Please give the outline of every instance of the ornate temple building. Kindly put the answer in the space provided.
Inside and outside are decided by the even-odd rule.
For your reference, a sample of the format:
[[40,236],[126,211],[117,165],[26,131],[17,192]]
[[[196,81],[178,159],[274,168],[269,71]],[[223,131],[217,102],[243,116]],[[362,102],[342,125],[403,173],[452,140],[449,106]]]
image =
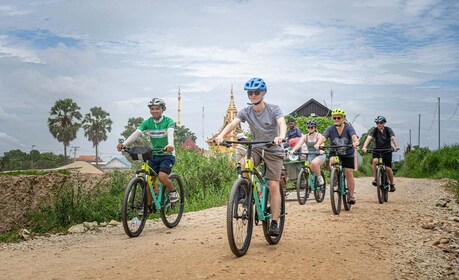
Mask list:
[[[237,113],[237,109],[234,103],[233,87],[231,87],[230,102],[226,113],[224,117],[222,126],[220,127],[218,132],[214,134],[209,138],[206,141],[211,151],[219,151],[223,153],[232,153],[236,145],[235,143],[232,148],[227,148],[223,146],[216,146],[213,141],[218,134],[222,131],[224,127],[228,124],[236,117]],[[236,134],[243,132],[240,123],[235,129],[224,136],[224,140],[237,141]]]

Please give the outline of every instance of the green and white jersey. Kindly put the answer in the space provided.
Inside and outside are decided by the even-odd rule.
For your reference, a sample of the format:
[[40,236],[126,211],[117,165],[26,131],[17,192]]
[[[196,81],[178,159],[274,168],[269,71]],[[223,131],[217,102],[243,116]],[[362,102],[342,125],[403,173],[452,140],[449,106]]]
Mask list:
[[[154,150],[162,149],[168,145],[168,141],[167,130],[171,128],[175,129],[175,122],[170,118],[166,116],[162,116],[158,122],[155,122],[154,118],[152,117],[143,121],[141,125],[137,128],[142,132],[150,136],[150,141]],[[159,154],[154,152],[154,155]],[[174,152],[170,153],[174,155]]]

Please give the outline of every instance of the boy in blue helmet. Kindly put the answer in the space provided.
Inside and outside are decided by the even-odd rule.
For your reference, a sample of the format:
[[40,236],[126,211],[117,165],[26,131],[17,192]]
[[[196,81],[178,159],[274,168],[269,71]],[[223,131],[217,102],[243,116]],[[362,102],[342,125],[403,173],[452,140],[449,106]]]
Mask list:
[[264,159],[266,166],[266,172],[265,176],[268,180],[271,198],[272,221],[268,233],[272,236],[279,236],[278,220],[280,215],[281,195],[280,197],[279,183],[283,166],[284,153],[283,149],[280,145],[285,137],[287,128],[283,114],[279,106],[267,103],[263,101],[267,91],[266,83],[260,78],[252,78],[245,84],[244,88],[247,92],[251,105],[239,111],[237,115],[232,122],[227,125],[215,139],[216,145],[224,141],[223,137],[235,128],[241,122],[248,122],[249,126],[254,137],[253,141],[273,141],[277,146],[267,148],[262,144],[253,146],[252,155],[255,165],[258,165],[261,161],[262,154],[264,149]]
[[[393,131],[390,127],[386,127],[385,124],[387,121],[384,116],[377,116],[375,119],[376,127],[373,127],[368,134],[362,148],[362,152],[366,153],[368,145],[374,137],[375,141],[375,149],[391,149],[391,140],[394,145],[394,150],[396,153],[399,149],[397,141],[395,135]],[[394,182],[394,177],[392,169],[392,152],[382,154],[383,161],[386,167],[386,171],[389,177],[390,187],[389,191],[393,192],[396,190]],[[373,156],[372,167],[373,173],[373,177],[376,178],[376,166],[378,162],[378,153],[374,151]],[[376,179],[372,183],[375,187],[377,184]]]

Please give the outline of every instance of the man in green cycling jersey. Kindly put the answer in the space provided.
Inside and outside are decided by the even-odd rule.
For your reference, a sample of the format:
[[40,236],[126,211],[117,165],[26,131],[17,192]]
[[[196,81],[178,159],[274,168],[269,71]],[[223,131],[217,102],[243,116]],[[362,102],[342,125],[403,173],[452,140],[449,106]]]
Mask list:
[[[136,131],[131,134],[124,142],[117,145],[117,149],[120,150],[136,140],[143,134],[148,134],[153,148],[153,159],[148,161],[149,166],[158,174],[158,179],[163,185],[169,189],[169,199],[171,203],[178,201],[178,195],[168,177],[175,162],[174,143],[174,136],[175,122],[170,118],[162,114],[166,109],[165,102],[159,98],[154,98],[149,102],[148,106],[150,110],[151,117],[143,121]],[[151,195],[150,190],[148,187],[149,205],[151,202]],[[157,152],[161,150],[163,152]]]
[[277,237],[280,233],[278,225],[278,220],[280,215],[281,199],[279,187],[279,182],[283,166],[284,152],[280,145],[285,137],[287,128],[283,114],[279,106],[264,102],[263,99],[267,92],[267,88],[265,82],[260,78],[252,78],[245,84],[244,88],[247,92],[251,105],[239,111],[237,115],[232,122],[227,125],[215,139],[216,144],[223,142],[223,137],[237,126],[241,122],[247,121],[254,137],[253,141],[273,141],[277,146],[266,148],[264,144],[253,145],[252,155],[255,165],[260,165],[262,154],[264,149],[264,159],[266,167],[266,172],[265,176],[268,180],[271,198],[272,221],[267,234]]
[[[387,121],[384,116],[377,116],[375,119],[376,127],[373,127],[368,134],[362,148],[362,152],[366,153],[368,145],[374,137],[375,141],[375,149],[391,149],[391,140],[394,145],[393,149],[396,153],[399,149],[398,144],[395,135],[393,131],[390,127],[386,127],[385,124]],[[389,192],[393,192],[396,190],[394,182],[394,177],[392,169],[392,152],[387,152],[382,154],[382,158],[385,165],[389,180],[390,184]],[[375,187],[377,185],[376,181],[376,166],[378,163],[379,152],[373,152],[373,157],[372,166],[373,176],[375,179],[372,183]]]

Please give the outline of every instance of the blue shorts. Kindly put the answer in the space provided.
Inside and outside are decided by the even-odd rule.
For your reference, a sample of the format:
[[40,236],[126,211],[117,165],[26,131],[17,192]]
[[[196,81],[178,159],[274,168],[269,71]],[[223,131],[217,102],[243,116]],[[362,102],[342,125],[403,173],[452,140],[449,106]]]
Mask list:
[[173,166],[175,162],[175,156],[171,155],[155,155],[152,160],[148,160],[148,165],[158,174],[160,173],[158,172],[163,172],[167,174],[170,174]]
[[317,157],[321,159],[322,161],[322,163],[326,161],[326,155],[324,154],[318,155],[314,154],[312,155],[308,155],[307,159],[310,164],[316,157]]

